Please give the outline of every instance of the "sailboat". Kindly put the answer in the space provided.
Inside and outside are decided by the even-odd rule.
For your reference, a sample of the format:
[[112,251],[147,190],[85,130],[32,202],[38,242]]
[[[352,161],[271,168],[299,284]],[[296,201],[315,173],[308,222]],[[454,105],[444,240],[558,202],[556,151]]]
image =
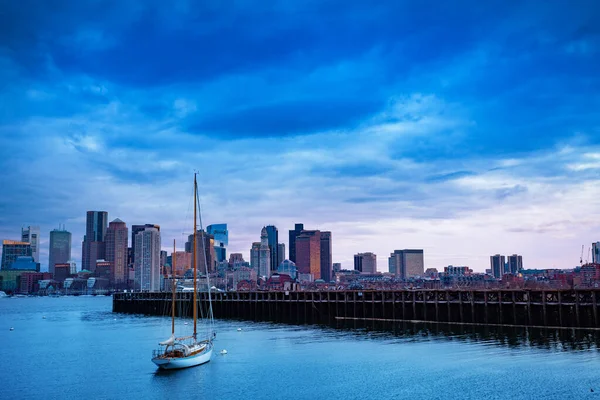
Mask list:
[[[196,174],[194,174],[194,223],[193,246],[192,260],[193,268],[193,334],[190,336],[180,337],[176,337],[175,332],[175,296],[176,290],[175,279],[173,278],[172,292],[171,335],[167,340],[159,343],[160,349],[154,351],[152,360],[159,368],[168,370],[186,368],[204,364],[210,361],[213,350],[213,341],[216,336],[214,330],[211,294],[209,279],[208,268],[206,260],[206,250],[201,251],[205,258],[204,262],[208,291],[209,309],[206,317],[207,329],[203,337],[199,335],[198,330],[197,271],[196,253],[197,233],[198,189],[196,178]],[[172,263],[174,267],[176,254],[174,250]],[[202,248],[206,244],[202,239]]]

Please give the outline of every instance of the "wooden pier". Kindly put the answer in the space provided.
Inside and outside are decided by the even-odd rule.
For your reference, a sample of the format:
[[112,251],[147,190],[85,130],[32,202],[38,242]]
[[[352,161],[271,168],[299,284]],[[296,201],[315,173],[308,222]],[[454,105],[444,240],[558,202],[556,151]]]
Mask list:
[[[348,291],[230,292],[212,293],[212,302],[215,318],[281,322],[296,324],[333,324],[337,321],[402,321],[476,325],[531,327],[577,328],[599,329],[598,304],[600,300],[600,290],[588,289],[571,290],[446,290]],[[170,315],[172,294],[167,292],[153,293],[116,293],[113,297],[113,312],[157,315]],[[187,292],[176,294],[176,315],[191,315],[192,295]],[[198,293],[201,308],[207,309],[208,293]]]

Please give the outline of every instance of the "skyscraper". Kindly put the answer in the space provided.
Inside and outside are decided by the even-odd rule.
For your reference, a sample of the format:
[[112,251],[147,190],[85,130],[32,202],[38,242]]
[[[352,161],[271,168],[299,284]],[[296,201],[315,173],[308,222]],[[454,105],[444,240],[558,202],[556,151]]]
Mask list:
[[594,242],[596,243],[592,243],[592,262],[595,263],[600,263],[600,242]]
[[137,233],[138,233],[145,230],[145,228],[156,228],[160,233],[160,226],[155,224],[144,224],[142,225],[132,225],[131,228],[131,242],[132,254],[132,258],[131,262],[134,263],[135,261],[135,245],[136,237]]
[[126,287],[128,279],[128,266],[127,262],[128,254],[128,229],[125,223],[119,219],[115,219],[110,223],[106,232],[105,242],[106,244],[106,255],[105,260],[111,263],[111,270],[110,279],[112,284],[115,287],[121,288]]
[[227,224],[214,224],[206,226],[206,232],[214,238],[214,245],[216,260],[218,262],[227,261],[227,254],[226,249],[228,245],[228,233]]
[[[214,245],[214,240],[213,236],[208,234],[202,230],[198,230],[196,237],[196,260],[197,270],[199,274],[203,274],[207,271],[210,273],[215,271],[217,262],[216,259],[216,255]],[[188,241],[185,246],[186,251],[191,253],[193,248],[193,234],[188,236]]]
[[271,266],[272,257],[270,252],[269,239],[266,226],[261,229],[261,239],[259,251],[259,264],[258,275],[263,277],[270,278],[271,274],[272,267]]
[[283,243],[278,243],[278,250],[277,257],[278,255],[277,266],[279,266],[285,259],[285,244]]
[[26,228],[22,228],[21,237],[21,241],[24,242],[30,243],[32,252],[32,256],[35,262],[38,263],[40,262],[40,250],[39,246],[40,242],[40,230],[39,226],[29,226]]
[[253,242],[252,245],[250,252],[250,262],[251,268],[255,270],[258,274],[260,262],[260,252],[261,242]]
[[2,260],[1,258],[0,270],[9,270],[12,264],[16,261],[18,256],[27,256],[32,257],[32,250],[30,242],[25,242],[9,240],[4,240],[3,243]]
[[321,244],[320,253],[320,263],[321,277],[325,282],[329,282],[333,279],[332,262],[332,239],[331,232],[327,231],[322,231],[320,234],[320,246]]
[[[181,251],[177,251],[171,255],[171,260],[175,259],[174,264],[172,267],[172,273],[176,276],[183,276],[187,270],[192,269],[192,254],[187,252]],[[172,256],[175,255],[175,257]]]
[[161,242],[160,233],[158,229],[154,227],[146,227],[141,231],[136,234],[136,246],[134,252],[135,289],[146,291],[156,291],[160,290],[160,258]]
[[405,249],[403,250],[395,250],[390,256],[388,260],[389,272],[402,279],[424,276],[424,253],[422,249]]
[[295,224],[295,229],[289,231],[289,257],[290,261],[292,261],[297,264],[296,255],[296,237],[304,230],[304,226],[300,223],[301,224]]
[[82,245],[82,269],[94,272],[96,267],[96,260],[105,258],[105,236],[108,223],[108,213],[104,211],[88,211],[86,217],[86,233]]
[[71,233],[63,229],[55,229],[50,232],[49,257],[48,269],[51,274],[55,272],[54,268],[56,264],[63,264],[69,262],[71,259],[71,241],[72,237]]
[[278,245],[279,241],[278,236],[278,230],[274,225],[266,226],[266,231],[268,240],[268,244],[270,252],[270,267],[273,272],[277,270],[279,255],[278,257],[278,249],[279,251]]
[[519,273],[523,268],[522,256],[520,255],[515,254],[508,256],[508,272],[514,275]]
[[492,274],[495,278],[501,278],[504,273],[505,265],[505,256],[499,254],[495,254],[497,255],[490,256],[490,263]]
[[370,252],[360,253],[354,255],[354,269],[362,273],[369,274],[373,274],[377,272],[377,268],[376,255]]
[[[300,234],[294,237],[295,245],[295,255],[296,259],[295,263],[299,274],[311,274],[315,280],[317,279],[321,279],[321,241],[320,236],[321,232],[317,230],[307,231],[309,230],[303,230]],[[290,230],[290,239],[292,234]]]

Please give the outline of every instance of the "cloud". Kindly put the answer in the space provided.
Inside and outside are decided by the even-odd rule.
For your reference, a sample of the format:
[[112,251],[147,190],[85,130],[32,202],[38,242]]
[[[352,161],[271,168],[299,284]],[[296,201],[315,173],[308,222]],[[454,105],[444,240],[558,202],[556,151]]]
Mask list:
[[9,5],[0,17],[0,79],[5,83],[0,94],[0,166],[3,170],[0,201],[0,238],[15,238],[21,225],[41,225],[43,233],[63,222],[74,232],[74,252],[79,254],[86,210],[103,209],[129,223],[160,223],[165,240],[189,233],[189,182],[192,170],[200,171],[201,193],[206,222],[228,222],[232,236],[230,250],[246,253],[266,222],[278,225],[282,238],[295,221],[334,232],[334,258],[348,268],[356,251],[375,251],[384,270],[388,253],[397,248],[424,247],[427,265],[468,264],[480,271],[487,267],[489,253],[522,252],[530,267],[572,266],[570,254],[597,236],[599,127],[598,29],[593,23],[599,7],[593,2],[580,6],[462,2],[439,6],[435,14],[427,4],[408,3],[316,2],[301,4],[277,1],[262,4],[176,1],[168,8],[161,2],[130,3],[101,1],[90,4],[62,1],[46,4],[24,1]]

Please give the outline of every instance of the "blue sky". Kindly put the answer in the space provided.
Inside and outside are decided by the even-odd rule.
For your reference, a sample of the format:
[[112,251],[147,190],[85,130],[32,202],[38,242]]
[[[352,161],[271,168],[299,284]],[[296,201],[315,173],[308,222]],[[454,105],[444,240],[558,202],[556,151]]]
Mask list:
[[479,272],[488,267],[490,254],[523,254],[526,268],[571,267],[578,263],[582,244],[600,240],[600,77],[600,6],[594,1],[555,2],[469,1],[450,2],[266,1],[260,3],[243,1],[95,1],[21,1],[4,3],[0,9],[0,141],[1,158],[0,239],[17,239],[21,226],[40,225],[43,233],[42,264],[47,264],[48,231],[63,223],[73,232],[73,256],[79,262],[86,210],[105,210],[128,223],[160,223],[166,248],[174,237],[183,245],[182,234],[189,232],[191,171],[199,170],[205,223],[229,223],[230,251],[248,254],[263,225],[276,224],[284,243],[294,223],[333,232],[334,261],[351,268],[354,252],[376,252],[380,271],[387,270],[387,256],[396,248],[424,248],[426,267],[467,264]]

